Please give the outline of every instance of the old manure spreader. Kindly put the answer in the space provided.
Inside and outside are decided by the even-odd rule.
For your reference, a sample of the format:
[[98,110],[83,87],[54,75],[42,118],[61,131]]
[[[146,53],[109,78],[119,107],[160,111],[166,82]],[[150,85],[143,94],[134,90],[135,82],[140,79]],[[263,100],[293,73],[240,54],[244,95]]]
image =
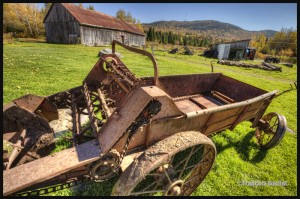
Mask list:
[[[3,139],[9,141],[14,146],[11,153],[4,152],[3,195],[39,195],[75,185],[86,180],[102,181],[107,180],[116,174],[120,174],[111,194],[116,195],[190,195],[204,179],[212,167],[216,154],[216,147],[209,137],[225,129],[232,129],[241,122],[249,120],[256,129],[256,136],[260,147],[271,148],[278,144],[286,131],[286,121],[284,116],[276,113],[263,114],[278,91],[267,92],[219,73],[166,76],[158,77],[158,66],[153,56],[146,51],[130,47],[113,40],[112,47],[112,54],[102,55],[80,86],[45,97],[27,95],[15,100],[4,106],[3,111]],[[154,69],[154,77],[137,78],[115,54],[116,43],[126,49],[149,57],[153,63]],[[55,130],[48,124],[59,119],[59,111],[67,109],[71,116],[73,137],[72,141],[73,147],[51,154],[55,142],[53,141]],[[80,119],[85,116],[89,119],[88,123],[82,124]]]

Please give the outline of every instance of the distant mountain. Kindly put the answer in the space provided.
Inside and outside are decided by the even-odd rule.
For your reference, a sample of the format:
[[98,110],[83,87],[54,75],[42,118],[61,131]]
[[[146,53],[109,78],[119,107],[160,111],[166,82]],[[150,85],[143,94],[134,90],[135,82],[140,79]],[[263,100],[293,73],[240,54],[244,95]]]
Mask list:
[[263,34],[270,38],[277,32],[272,30],[252,31],[245,30],[237,26],[227,23],[211,20],[197,20],[195,21],[158,21],[150,23],[144,24],[143,25],[146,30],[150,27],[155,27],[156,30],[161,30],[163,31],[172,30],[187,34],[199,34],[216,38],[222,39],[226,41],[234,40],[239,39],[247,39],[259,34]]
[[274,35],[277,31],[271,30],[263,30],[259,31],[248,31],[254,34],[263,34],[268,37],[273,37]]

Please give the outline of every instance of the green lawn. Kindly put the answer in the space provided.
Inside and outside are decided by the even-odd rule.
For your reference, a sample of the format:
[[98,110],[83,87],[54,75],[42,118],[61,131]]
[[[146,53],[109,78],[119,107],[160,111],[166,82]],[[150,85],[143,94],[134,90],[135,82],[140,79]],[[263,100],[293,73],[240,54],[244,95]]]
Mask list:
[[[267,151],[259,150],[255,143],[254,131],[249,122],[243,122],[232,131],[226,130],[212,138],[217,148],[217,156],[213,167],[203,182],[193,194],[201,196],[214,195],[227,195],[231,196],[238,195],[264,195],[297,195],[297,183],[296,179],[297,167],[297,134],[287,132],[281,143],[276,147]],[[111,47],[89,47],[81,45],[65,45],[30,42],[16,42],[4,45],[3,58],[4,62],[3,69],[3,105],[28,93],[45,96],[80,85],[98,59],[97,55],[100,49]],[[257,87],[269,91],[277,89],[281,91],[291,88],[289,84],[297,80],[297,66],[290,68],[279,64],[282,68],[282,72],[261,70],[221,65],[214,63],[214,72],[219,72]],[[207,73],[211,72],[210,59],[199,56],[200,52],[193,55],[171,54],[161,51],[155,51],[155,57],[159,65],[160,75],[199,73]],[[297,133],[297,91],[294,90],[274,99],[266,112],[275,111],[285,116],[290,129]],[[48,195],[109,195],[117,177],[106,182],[100,183],[90,182],[75,188],[62,190]],[[123,62],[138,76],[152,76],[154,71],[149,58],[129,52],[117,46],[117,51],[124,55]],[[243,182],[257,181],[261,182],[276,181],[286,182],[287,186],[246,186]]]

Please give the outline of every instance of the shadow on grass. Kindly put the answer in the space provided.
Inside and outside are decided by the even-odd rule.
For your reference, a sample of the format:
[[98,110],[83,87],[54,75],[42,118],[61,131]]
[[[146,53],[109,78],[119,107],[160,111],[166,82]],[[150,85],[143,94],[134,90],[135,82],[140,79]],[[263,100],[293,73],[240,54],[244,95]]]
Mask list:
[[250,131],[250,132],[246,134],[243,138],[236,141],[236,140],[231,137],[229,133],[224,133],[222,136],[227,140],[227,144],[223,145],[224,142],[216,141],[218,140],[214,141],[215,145],[216,145],[217,151],[218,154],[228,148],[233,147],[237,152],[243,160],[253,163],[257,163],[262,161],[265,157],[268,151],[264,149],[259,147],[252,139],[255,134],[255,131]]
[[44,40],[38,39],[33,39],[27,38],[29,39],[16,39],[16,41],[30,43],[48,43]]
[[102,182],[98,182],[90,181],[85,183],[78,186],[73,187],[70,191],[71,192],[71,196],[110,196],[114,185],[119,177],[119,175],[116,175],[116,176],[107,180]]

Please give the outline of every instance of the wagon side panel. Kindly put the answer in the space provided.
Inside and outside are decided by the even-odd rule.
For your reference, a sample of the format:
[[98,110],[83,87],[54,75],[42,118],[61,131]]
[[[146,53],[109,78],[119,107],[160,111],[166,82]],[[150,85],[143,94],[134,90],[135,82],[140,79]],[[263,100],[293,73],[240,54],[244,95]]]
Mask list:
[[266,93],[268,92],[250,85],[234,79],[226,76],[225,75],[221,75],[214,85],[213,90],[220,92],[233,99],[237,102],[239,102],[253,98]]

